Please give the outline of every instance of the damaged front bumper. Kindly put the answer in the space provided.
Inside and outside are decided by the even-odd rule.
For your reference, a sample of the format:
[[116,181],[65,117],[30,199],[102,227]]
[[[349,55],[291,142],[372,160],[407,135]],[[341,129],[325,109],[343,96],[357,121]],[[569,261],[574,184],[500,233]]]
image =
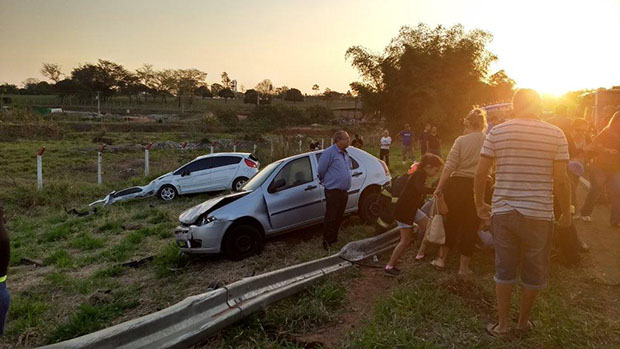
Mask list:
[[181,224],[175,228],[175,237],[177,245],[181,252],[193,254],[217,254],[221,252],[221,248],[223,237],[231,222],[217,220],[201,226]]

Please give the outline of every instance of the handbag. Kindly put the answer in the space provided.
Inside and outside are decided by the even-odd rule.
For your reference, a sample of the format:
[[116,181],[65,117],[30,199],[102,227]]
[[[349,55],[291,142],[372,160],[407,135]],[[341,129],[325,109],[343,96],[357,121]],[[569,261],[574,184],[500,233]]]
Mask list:
[[445,231],[443,217],[438,211],[439,200],[435,200],[433,204],[431,221],[425,237],[426,241],[430,242],[430,243],[442,245],[445,244]]

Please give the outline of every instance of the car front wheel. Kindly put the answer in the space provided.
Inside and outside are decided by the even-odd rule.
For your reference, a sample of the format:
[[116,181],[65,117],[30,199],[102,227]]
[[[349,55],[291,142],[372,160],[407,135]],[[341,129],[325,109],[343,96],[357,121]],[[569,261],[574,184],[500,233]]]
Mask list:
[[242,187],[247,183],[248,179],[249,178],[243,177],[237,177],[233,182],[232,186],[232,190],[236,192],[241,191]]
[[382,208],[381,204],[379,200],[380,196],[380,192],[377,190],[373,190],[364,194],[361,199],[358,207],[359,215],[364,222],[368,224],[372,224],[376,223],[377,219],[381,213]]
[[163,200],[166,201],[170,201],[176,198],[177,194],[178,194],[175,187],[171,185],[164,185],[159,189],[158,193],[158,197]]
[[234,260],[240,260],[251,256],[261,251],[263,244],[262,234],[254,226],[242,224],[241,225],[233,226],[225,235],[223,243],[223,251],[227,258]]

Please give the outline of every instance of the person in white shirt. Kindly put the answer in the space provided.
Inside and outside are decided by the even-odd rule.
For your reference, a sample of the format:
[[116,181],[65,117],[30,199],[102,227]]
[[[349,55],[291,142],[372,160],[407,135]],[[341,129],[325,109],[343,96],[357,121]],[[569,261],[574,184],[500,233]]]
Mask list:
[[384,131],[383,135],[380,140],[380,151],[379,156],[380,160],[383,160],[389,167],[389,151],[392,140],[390,136],[389,137],[389,132],[386,128]]

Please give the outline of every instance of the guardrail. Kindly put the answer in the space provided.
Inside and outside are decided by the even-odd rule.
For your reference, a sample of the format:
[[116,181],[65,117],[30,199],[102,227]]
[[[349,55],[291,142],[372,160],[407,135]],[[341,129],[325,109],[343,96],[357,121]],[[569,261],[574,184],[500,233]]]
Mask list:
[[241,280],[216,290],[187,298],[178,303],[160,311],[83,336],[43,347],[48,348],[87,348],[91,349],[124,348],[183,348],[199,343],[218,331],[275,302],[303,290],[326,275],[351,266],[356,262],[393,248],[399,240],[398,230],[394,229],[374,237],[352,242],[343,247],[338,253],[331,256],[292,266]]

